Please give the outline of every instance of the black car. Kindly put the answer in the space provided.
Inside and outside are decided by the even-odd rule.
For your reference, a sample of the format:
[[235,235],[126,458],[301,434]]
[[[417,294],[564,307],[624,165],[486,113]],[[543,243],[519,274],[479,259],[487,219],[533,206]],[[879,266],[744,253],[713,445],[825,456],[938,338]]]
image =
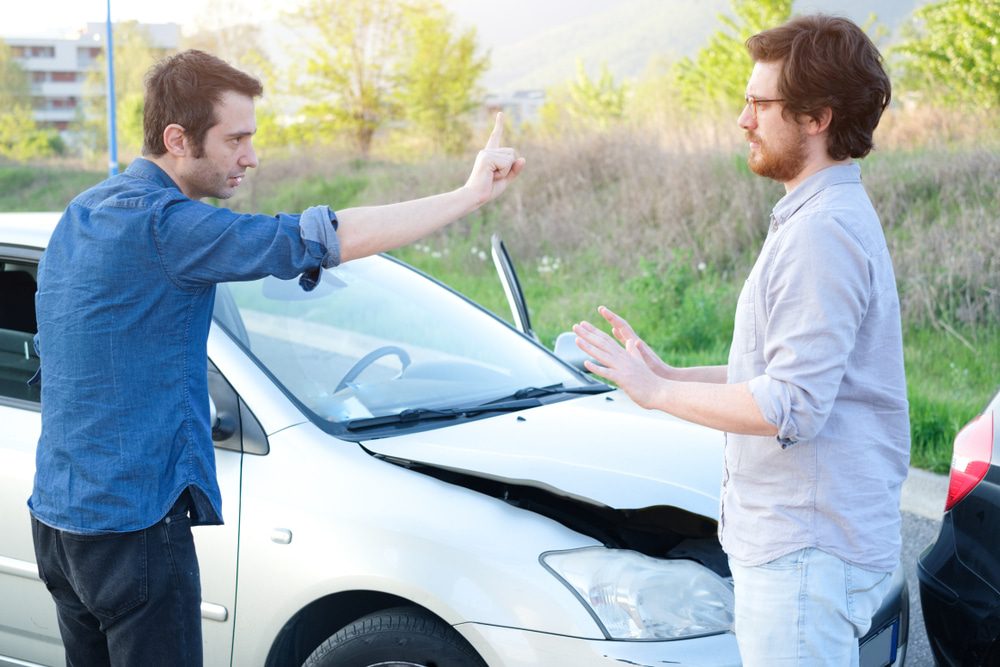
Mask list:
[[968,424],[955,438],[949,488],[941,530],[936,540],[920,556],[917,569],[924,620],[930,645],[938,663],[942,665],[975,665],[1000,666],[1000,439],[996,427],[1000,410],[1000,392],[980,416]]

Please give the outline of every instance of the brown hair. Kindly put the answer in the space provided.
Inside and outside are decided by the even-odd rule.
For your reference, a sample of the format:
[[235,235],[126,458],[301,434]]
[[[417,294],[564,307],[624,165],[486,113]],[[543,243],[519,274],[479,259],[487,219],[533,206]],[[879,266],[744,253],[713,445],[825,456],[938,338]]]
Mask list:
[[872,135],[891,97],[891,84],[882,64],[882,57],[873,43],[857,25],[847,19],[823,15],[811,15],[792,19],[783,25],[754,35],[746,41],[747,49],[755,62],[783,62],[778,84],[778,95],[785,100],[782,113],[789,112],[796,116],[805,115],[818,120],[824,107],[831,107],[832,117],[829,128],[827,150],[832,159],[860,158],[868,154],[873,146]]
[[159,61],[147,74],[143,116],[144,141],[142,155],[160,156],[167,152],[162,138],[164,130],[169,124],[177,124],[184,128],[185,134],[192,142],[196,158],[203,156],[203,141],[208,130],[218,122],[213,109],[224,93],[231,91],[253,98],[262,95],[263,89],[259,80],[234,68],[219,58],[198,50],[187,50]]

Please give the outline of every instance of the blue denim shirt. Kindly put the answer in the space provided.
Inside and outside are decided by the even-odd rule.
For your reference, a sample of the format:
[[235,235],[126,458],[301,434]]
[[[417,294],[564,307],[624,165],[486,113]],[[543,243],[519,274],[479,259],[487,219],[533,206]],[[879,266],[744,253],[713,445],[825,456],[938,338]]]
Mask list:
[[206,348],[217,282],[257,279],[270,274],[286,280],[300,275],[303,287],[310,290],[319,278],[319,270],[340,263],[335,217],[326,206],[314,207],[299,215],[244,215],[189,199],[155,163],[139,158],[122,174],[110,178],[76,197],[61,217],[39,266],[36,302],[41,373],[42,430],[37,451],[34,487],[28,504],[34,516],[47,525],[71,532],[89,534],[141,530],[159,521],[186,488],[192,488],[194,523],[219,524],[223,519],[209,419]]

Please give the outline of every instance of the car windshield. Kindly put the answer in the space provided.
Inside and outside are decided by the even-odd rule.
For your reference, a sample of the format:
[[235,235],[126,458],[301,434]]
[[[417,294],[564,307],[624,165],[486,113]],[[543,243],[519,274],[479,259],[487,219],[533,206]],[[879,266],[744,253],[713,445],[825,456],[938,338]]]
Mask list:
[[523,397],[529,388],[567,390],[566,397],[595,385],[492,315],[457,294],[404,265],[385,257],[373,257],[354,261],[323,273],[322,282],[311,292],[302,291],[297,280],[285,281],[270,277],[255,281],[219,285],[214,319],[255,358],[320,425],[337,433],[339,425],[361,424],[374,417],[420,414],[422,410],[457,409],[503,399]]

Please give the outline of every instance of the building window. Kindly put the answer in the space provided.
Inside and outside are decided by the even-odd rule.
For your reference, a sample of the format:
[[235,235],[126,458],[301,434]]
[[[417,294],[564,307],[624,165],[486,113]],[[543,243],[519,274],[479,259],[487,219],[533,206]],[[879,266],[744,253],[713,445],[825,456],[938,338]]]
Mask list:
[[55,48],[52,46],[40,46],[23,45],[11,47],[12,53],[15,58],[55,58]]
[[12,48],[14,57],[23,58],[55,58],[55,48],[52,46],[32,46],[26,45],[24,46],[16,46]]
[[100,47],[77,47],[77,63],[80,68],[85,68],[91,65],[102,53],[103,49]]
[[47,81],[47,72],[39,71],[33,71],[32,74],[32,81],[36,83],[41,83]]
[[51,80],[54,82],[75,82],[77,79],[77,72],[51,72]]

